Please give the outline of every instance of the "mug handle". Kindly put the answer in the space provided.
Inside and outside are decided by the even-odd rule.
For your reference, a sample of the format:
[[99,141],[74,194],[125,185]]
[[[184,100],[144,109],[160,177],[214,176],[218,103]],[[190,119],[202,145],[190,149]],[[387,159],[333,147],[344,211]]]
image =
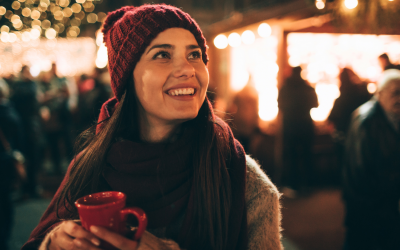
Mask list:
[[145,213],[141,208],[135,207],[129,207],[121,210],[120,211],[120,219],[125,222],[127,220],[127,216],[130,214],[134,215],[137,218],[138,222],[138,227],[135,234],[133,238],[133,240],[137,241],[139,240],[146,229],[148,220],[147,221],[147,217]]

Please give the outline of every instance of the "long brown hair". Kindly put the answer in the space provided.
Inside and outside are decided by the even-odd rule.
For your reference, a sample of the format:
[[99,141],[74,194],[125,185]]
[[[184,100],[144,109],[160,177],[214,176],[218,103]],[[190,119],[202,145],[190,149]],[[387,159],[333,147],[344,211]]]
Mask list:
[[[215,120],[211,108],[206,99],[200,109],[198,115],[194,120],[184,123],[183,126],[189,126],[197,132],[193,135],[196,142],[193,146],[193,164],[194,206],[193,218],[190,233],[196,241],[191,244],[196,248],[226,249],[228,237],[228,225],[231,203],[231,183],[226,165],[230,155],[228,135]],[[76,151],[75,160],[71,168],[68,180],[63,188],[57,201],[57,215],[61,219],[78,218],[78,214],[73,202],[84,195],[99,191],[99,179],[102,172],[106,155],[116,136],[121,136],[127,138],[138,137],[139,131],[137,111],[137,103],[132,78],[127,85],[126,90],[114,112],[100,132],[96,136],[94,127],[82,133],[76,142]],[[70,214],[59,216],[58,210],[59,205],[65,206]]]

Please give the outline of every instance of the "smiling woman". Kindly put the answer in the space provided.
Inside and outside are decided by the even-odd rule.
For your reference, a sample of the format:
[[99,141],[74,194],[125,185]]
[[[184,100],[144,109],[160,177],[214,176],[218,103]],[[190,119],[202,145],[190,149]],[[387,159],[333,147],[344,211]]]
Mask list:
[[[104,40],[108,50],[111,84],[115,97],[103,104],[97,125],[83,133],[78,143],[77,154],[55,196],[23,249],[81,249],[102,249],[101,239],[118,249],[217,249],[281,249],[280,236],[280,218],[279,193],[257,163],[246,155],[240,143],[234,138],[228,125],[213,114],[212,106],[206,96],[209,79],[207,67],[208,58],[205,39],[197,23],[186,13],[176,7],[165,5],[145,5],[138,7],[125,7],[109,14],[104,25]],[[87,232],[76,220],[80,217],[73,203],[79,198],[100,191],[117,191],[125,193],[127,206],[135,206],[143,209],[148,219],[147,228],[139,242],[101,227],[92,227]]]

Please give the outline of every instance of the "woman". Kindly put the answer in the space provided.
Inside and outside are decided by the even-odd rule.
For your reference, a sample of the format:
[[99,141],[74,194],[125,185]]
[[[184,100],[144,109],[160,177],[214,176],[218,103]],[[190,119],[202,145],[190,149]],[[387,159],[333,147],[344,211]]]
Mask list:
[[[86,133],[81,151],[70,166],[64,180],[40,222],[23,249],[61,249],[98,249],[99,239],[106,240],[119,249],[281,249],[280,230],[279,193],[254,160],[246,156],[240,144],[234,139],[228,126],[214,115],[206,94],[209,78],[206,65],[208,60],[205,40],[199,27],[190,16],[179,9],[168,5],[145,5],[138,7],[125,7],[109,14],[103,29],[109,57],[109,68],[115,97],[103,104],[95,134]],[[102,228],[94,227],[88,232],[72,220],[79,217],[72,203],[83,195],[104,190],[117,190],[127,194],[127,205],[142,207],[148,216],[148,229],[138,243]]]

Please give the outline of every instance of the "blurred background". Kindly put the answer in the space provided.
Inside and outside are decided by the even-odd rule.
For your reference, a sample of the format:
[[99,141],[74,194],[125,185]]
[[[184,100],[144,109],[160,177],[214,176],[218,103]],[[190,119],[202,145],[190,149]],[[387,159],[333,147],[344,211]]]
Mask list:
[[[194,17],[201,27],[208,41],[210,78],[209,95],[219,116],[229,122],[236,136],[250,154],[259,161],[265,171],[283,194],[282,203],[284,245],[286,249],[342,249],[345,230],[343,226],[344,208],[341,196],[341,163],[345,136],[352,111],[371,98],[376,90],[376,82],[386,66],[400,64],[400,29],[396,23],[400,8],[398,0],[262,0],[152,0],[180,7]],[[10,246],[12,250],[20,249],[39,220],[61,181],[72,156],[74,141],[77,135],[95,123],[102,103],[112,96],[107,66],[107,51],[103,43],[101,27],[107,13],[126,5],[142,5],[146,0],[0,0],[0,83],[3,100],[8,99],[21,123],[20,129],[26,162],[26,179],[16,183],[11,191],[11,199],[15,208]],[[386,53],[385,59],[379,56]]]

